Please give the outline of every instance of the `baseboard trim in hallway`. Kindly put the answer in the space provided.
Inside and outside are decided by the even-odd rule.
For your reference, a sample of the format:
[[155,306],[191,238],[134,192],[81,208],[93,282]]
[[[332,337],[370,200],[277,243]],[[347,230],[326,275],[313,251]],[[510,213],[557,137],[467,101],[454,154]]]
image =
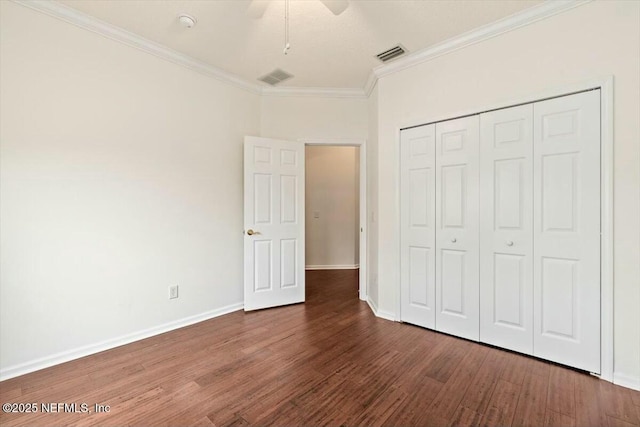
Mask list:
[[310,270],[348,270],[359,269],[359,264],[355,264],[353,265],[309,265],[305,266],[305,270],[309,271]]

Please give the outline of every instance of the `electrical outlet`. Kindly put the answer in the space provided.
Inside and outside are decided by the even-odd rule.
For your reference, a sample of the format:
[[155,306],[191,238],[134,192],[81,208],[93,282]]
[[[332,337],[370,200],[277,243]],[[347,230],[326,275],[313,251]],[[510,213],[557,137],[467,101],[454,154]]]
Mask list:
[[174,285],[169,287],[169,299],[174,299],[178,298],[178,285]]

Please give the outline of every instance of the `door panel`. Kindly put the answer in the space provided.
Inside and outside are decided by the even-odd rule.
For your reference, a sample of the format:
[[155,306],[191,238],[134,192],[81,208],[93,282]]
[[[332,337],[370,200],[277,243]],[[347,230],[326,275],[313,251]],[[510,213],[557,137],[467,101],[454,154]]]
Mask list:
[[577,314],[577,305],[576,260],[542,257],[541,285],[542,291],[541,317],[542,323],[542,335],[555,336],[561,339],[578,340],[576,328],[578,323]]
[[[524,268],[526,257],[521,255],[494,253],[493,272],[494,276],[493,287],[493,321],[494,325],[525,330],[525,323],[530,326],[532,319],[525,317],[530,316],[530,312],[525,313],[524,307],[525,303],[530,305],[532,302],[532,295],[527,293],[531,288],[526,286]],[[529,330],[529,340],[532,340],[531,328]],[[481,306],[481,310],[485,308]]]
[[600,373],[600,90],[596,90],[539,102],[534,105],[534,252],[534,355],[557,362],[593,372]]
[[501,160],[495,160],[493,165],[494,169],[493,179],[494,185],[494,210],[495,214],[494,221],[495,230],[522,230],[524,211],[524,205],[527,196],[532,197],[532,191],[529,187],[527,194],[523,194],[525,191],[524,184],[525,178],[530,186],[531,180],[529,176],[525,177],[524,172],[525,168],[530,174],[531,168],[530,164],[531,160],[530,155],[528,159],[524,158],[513,158]]
[[480,255],[480,341],[528,354],[533,353],[533,244],[532,240],[533,222],[533,105],[529,104],[481,114],[480,119],[481,124]]
[[[244,149],[244,228],[244,302],[245,310],[251,310],[295,303],[304,301],[305,294],[304,267],[304,144],[295,142],[253,137],[246,137]],[[250,229],[253,234],[247,234]]]
[[430,253],[429,249],[422,247],[410,247],[409,250],[410,255],[409,260],[409,279],[408,296],[410,305],[428,309],[433,300],[428,294],[427,284],[429,279],[429,261]]
[[430,214],[429,209],[432,204],[429,198],[433,193],[432,187],[433,183],[430,177],[430,168],[417,168],[409,171],[410,203],[410,224],[414,227],[428,227],[430,219]]
[[442,166],[441,173],[442,188],[441,192],[442,202],[442,212],[441,216],[442,220],[442,228],[455,228],[464,229],[464,219],[467,208],[466,185],[466,165],[455,165],[451,166]]
[[441,250],[442,257],[441,280],[447,286],[442,286],[441,295],[441,312],[452,315],[465,317],[464,302],[464,286],[465,282],[464,278],[465,264],[465,251],[451,250]]
[[281,239],[281,288],[296,287],[297,256],[297,239]]
[[298,180],[297,176],[285,175],[280,176],[281,188],[281,224],[295,224],[297,221],[297,203],[298,205],[297,194]]
[[253,192],[254,194],[254,208],[253,212],[254,216],[254,222],[257,224],[271,224],[271,216],[272,208],[271,210],[272,190],[272,174],[261,174],[257,173],[253,176],[254,182]]
[[436,329],[448,333],[475,340],[479,340],[479,312],[478,205],[478,185],[479,119],[477,115],[436,124],[436,194],[436,259]]
[[254,257],[254,289],[256,292],[268,290],[273,290],[272,281],[273,277],[271,272],[272,262],[272,241],[253,241],[254,251],[253,253]]
[[401,320],[421,326],[431,328],[435,328],[435,182],[434,178],[435,158],[435,125],[429,125],[401,131],[401,138]]
[[576,170],[577,153],[562,153],[558,154],[549,154],[541,156],[541,195],[542,229],[546,232],[575,232],[577,227],[576,209],[577,201],[576,185],[577,181]]

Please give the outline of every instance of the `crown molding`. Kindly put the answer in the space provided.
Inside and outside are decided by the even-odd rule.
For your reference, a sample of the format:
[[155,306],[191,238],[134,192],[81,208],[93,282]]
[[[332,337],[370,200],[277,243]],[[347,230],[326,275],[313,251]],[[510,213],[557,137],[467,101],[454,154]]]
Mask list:
[[297,97],[316,97],[339,98],[347,98],[366,99],[368,96],[363,89],[355,88],[324,88],[302,87],[262,87],[262,94],[268,96]]
[[310,97],[351,98],[366,98],[367,96],[361,88],[354,88],[265,87],[257,83],[251,82],[160,44],[101,20],[58,2],[49,0],[12,0],[16,3],[56,18],[66,22],[143,51],[160,58],[185,67],[256,94],[274,96]]
[[16,3],[117,41],[176,64],[180,65],[229,84],[259,95],[272,96],[344,98],[352,98],[356,99],[369,97],[379,78],[398,72],[454,51],[516,29],[587,3],[594,0],[548,0],[543,3],[425,49],[414,52],[391,63],[378,66],[370,72],[364,88],[265,87],[218,68],[118,27],[100,20],[70,7],[51,0],[11,0]]
[[398,72],[449,53],[514,30],[561,13],[579,6],[589,3],[594,0],[548,0],[543,3],[473,30],[454,37],[430,47],[416,51],[398,59],[389,64],[380,65],[372,70],[364,88],[366,95],[370,94],[379,78]]
[[55,1],[45,0],[12,0],[16,3],[56,18],[135,48],[160,58],[188,68],[216,79],[256,94],[262,94],[261,86],[245,80],[237,76],[219,69],[201,61],[113,25]]
[[339,146],[362,146],[366,143],[366,139],[356,138],[300,138],[296,140],[305,144],[305,145],[320,146],[326,145]]
[[364,92],[368,98],[370,96],[377,83],[378,79],[378,78],[372,70],[369,74],[366,82],[364,88]]

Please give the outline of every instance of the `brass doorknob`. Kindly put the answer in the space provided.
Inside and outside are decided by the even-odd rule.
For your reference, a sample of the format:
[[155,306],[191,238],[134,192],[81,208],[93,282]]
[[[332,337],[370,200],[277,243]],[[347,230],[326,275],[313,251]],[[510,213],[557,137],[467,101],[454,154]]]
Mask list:
[[251,236],[251,235],[258,234],[257,232],[254,232],[254,230],[250,229],[248,231],[247,229],[247,234]]

